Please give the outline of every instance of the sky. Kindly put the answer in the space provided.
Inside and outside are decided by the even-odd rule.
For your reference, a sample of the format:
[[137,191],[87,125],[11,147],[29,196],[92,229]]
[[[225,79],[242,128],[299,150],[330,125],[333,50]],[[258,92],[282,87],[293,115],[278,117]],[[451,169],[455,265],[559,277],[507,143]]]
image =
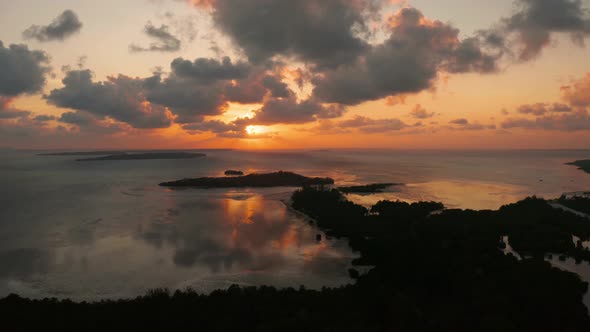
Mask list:
[[0,147],[28,149],[156,149],[221,148],[264,149],[338,148],[451,149],[526,149],[590,148],[590,54],[585,44],[590,40],[590,1],[584,0],[230,0],[21,0],[0,2]]

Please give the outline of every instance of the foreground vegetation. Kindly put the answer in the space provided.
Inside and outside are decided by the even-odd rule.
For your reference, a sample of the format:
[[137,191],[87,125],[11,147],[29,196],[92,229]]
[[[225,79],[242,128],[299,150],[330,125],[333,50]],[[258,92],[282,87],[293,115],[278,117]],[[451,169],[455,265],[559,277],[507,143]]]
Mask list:
[[376,184],[360,185],[356,186],[340,187],[336,188],[340,191],[344,193],[378,193],[383,192],[389,187],[402,185],[403,184],[391,183],[374,183]]
[[[567,212],[553,208],[543,199],[531,198],[503,207],[497,211],[442,210],[442,204],[434,202],[408,203],[383,201],[368,209],[350,202],[337,190],[324,191],[306,188],[293,194],[292,207],[309,215],[329,236],[349,239],[350,246],[362,255],[353,264],[374,267],[362,276],[355,268],[348,271],[357,283],[339,288],[317,291],[302,289],[276,289],[272,287],[242,288],[236,286],[207,295],[201,295],[189,290],[171,294],[163,289],[132,300],[80,304],[49,299],[36,301],[10,296],[0,301],[0,308],[6,323],[17,322],[23,328],[31,327],[88,330],[163,328],[167,330],[188,329],[211,331],[549,331],[589,331],[590,317],[581,299],[589,286],[576,275],[554,268],[544,258],[549,254],[573,256],[580,262],[588,259],[588,251],[574,245],[572,234],[584,240],[590,238],[590,221]],[[523,259],[504,253],[504,235]]]
[[561,197],[558,202],[563,205],[574,210],[590,215],[590,198],[584,197],[570,197],[572,198]]

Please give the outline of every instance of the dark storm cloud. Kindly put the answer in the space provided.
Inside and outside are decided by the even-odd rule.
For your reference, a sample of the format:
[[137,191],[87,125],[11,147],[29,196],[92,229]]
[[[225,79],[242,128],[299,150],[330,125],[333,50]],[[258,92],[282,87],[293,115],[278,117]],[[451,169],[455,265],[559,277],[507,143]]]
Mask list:
[[55,120],[57,120],[57,117],[50,115],[38,115],[33,118],[33,120],[40,122],[45,122]]
[[215,24],[244,50],[251,61],[258,63],[278,55],[285,56],[292,56],[300,60],[313,63],[321,67],[333,67],[341,64],[353,62],[370,46],[354,32],[366,30],[366,17],[379,8],[380,0],[325,0],[321,1],[311,0],[288,1],[280,0],[252,0],[248,1],[216,0],[205,2],[212,7],[212,14]]
[[67,112],[62,114],[58,120],[61,122],[80,126],[84,126],[89,125],[97,121],[96,117],[86,112],[82,111],[78,111],[74,112]]
[[333,118],[339,117],[343,115],[345,111],[344,107],[336,105],[324,105],[315,100],[311,99],[303,101],[298,101],[293,95],[288,98],[271,98],[264,103],[263,107],[256,111],[256,116],[251,120],[255,124],[299,124],[313,122],[318,119]]
[[0,252],[0,278],[24,278],[36,274],[43,274],[47,272],[52,258],[47,252],[39,249],[31,248],[24,248]]
[[93,82],[91,70],[74,70],[68,72],[63,80],[64,88],[52,90],[46,98],[48,102],[57,106],[87,112],[99,118],[107,117],[127,123],[136,128],[157,128],[168,127],[171,123],[163,106],[148,103],[145,98],[143,90],[143,81],[120,75],[116,77],[110,77],[106,82]]
[[262,84],[271,92],[273,97],[278,98],[288,98],[290,95],[292,93],[287,84],[286,84],[276,77],[268,75],[263,78]]
[[23,32],[24,39],[35,39],[41,42],[56,41],[62,41],[80,31],[83,25],[76,14],[71,10],[66,10],[56,18],[55,18],[51,24],[45,26],[33,25]]
[[74,112],[67,112],[62,114],[57,120],[60,122],[75,126],[77,130],[101,135],[118,133],[128,131],[130,128],[126,125],[122,125],[117,123],[113,123],[102,121],[97,117],[92,114],[85,111],[76,111]]
[[175,75],[168,77],[163,77],[159,74],[145,80],[144,85],[145,96],[149,102],[160,105],[164,105],[169,108],[177,117],[175,121],[179,123],[185,123],[198,122],[202,121],[203,116],[210,115],[221,115],[227,104],[224,98],[223,91],[223,87],[218,83],[207,84],[181,78]]
[[247,77],[254,68],[249,64],[244,62],[239,62],[234,65],[229,57],[223,57],[221,61],[215,59],[199,58],[191,62],[191,61],[180,58],[175,59],[171,64],[172,73],[178,77],[197,80],[203,82],[210,82],[220,80],[227,80],[242,79]]
[[242,62],[233,63],[230,58],[226,57],[220,60],[201,58],[191,61],[180,58],[174,60],[171,65],[171,74],[165,78],[160,75],[147,79],[145,86],[147,99],[151,102],[169,107],[174,114],[178,116],[175,122],[182,123],[201,122],[203,116],[221,115],[227,107],[229,102],[248,104],[253,103],[261,103],[268,92],[262,81],[266,74],[266,68],[261,66],[255,66]]
[[583,45],[584,39],[590,36],[590,15],[581,0],[516,0],[516,10],[512,15],[503,19],[497,27],[483,33],[492,38],[488,40],[498,46],[506,46],[511,33],[516,35],[516,45],[507,45],[511,48],[516,48],[516,52],[519,59],[524,61],[532,59],[539,55],[543,48],[549,45],[553,34],[562,33],[569,35],[577,44]]
[[184,125],[183,129],[190,133],[195,133],[210,132],[215,134],[219,137],[234,138],[245,138],[249,136],[246,130],[246,128],[249,122],[249,119],[239,119],[235,121],[227,123],[222,121],[216,120],[205,121],[198,123]]
[[130,52],[175,52],[181,49],[181,43],[180,39],[175,36],[169,31],[169,27],[165,25],[162,25],[159,27],[154,26],[151,22],[148,22],[144,29],[144,33],[151,38],[155,39],[157,41],[152,43],[147,47],[142,47],[132,43],[129,47]]
[[13,109],[0,109],[0,119],[7,119],[20,118],[29,116],[32,112]]
[[[179,58],[171,62],[171,72],[167,75],[160,72],[146,78],[132,78],[122,75],[111,77],[106,82],[94,82],[90,70],[80,70],[68,71],[63,81],[64,87],[52,91],[46,98],[51,104],[80,111],[85,111],[101,119],[106,117],[127,123],[136,128],[158,128],[170,126],[173,118],[176,123],[187,124],[202,122],[206,116],[223,115],[230,102],[247,104],[252,103],[260,103],[274,94],[294,98],[293,94],[277,75],[272,73],[264,66],[255,66],[242,62],[233,63],[229,57],[220,60],[201,58],[191,61]],[[330,116],[331,107],[311,110],[318,116]]]
[[502,53],[487,54],[481,47],[480,43],[477,39],[458,40],[459,30],[438,21],[427,21],[421,12],[413,8],[404,8],[390,18],[390,36],[385,42],[372,48],[363,58],[354,64],[327,71],[313,79],[315,86],[314,95],[323,101],[353,105],[367,101],[380,99],[392,95],[408,93],[416,93],[432,87],[439,71],[460,72],[492,72],[496,70],[496,63]]
[[0,40],[0,97],[12,97],[27,93],[35,93],[40,91],[43,87],[46,81],[45,76],[50,70],[48,66],[49,58],[47,54],[41,51],[30,51],[26,45],[11,45],[6,48]]

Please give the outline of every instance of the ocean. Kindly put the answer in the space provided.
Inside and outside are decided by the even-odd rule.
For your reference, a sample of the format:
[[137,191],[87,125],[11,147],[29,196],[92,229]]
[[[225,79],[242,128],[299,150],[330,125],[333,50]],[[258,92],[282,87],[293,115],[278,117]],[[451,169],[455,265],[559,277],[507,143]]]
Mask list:
[[[34,298],[51,297],[91,300],[134,297],[154,288],[183,289],[189,287],[205,293],[234,284],[317,288],[351,283],[347,271],[357,254],[351,251],[345,240],[329,239],[316,240],[316,235],[323,233],[301,215],[290,210],[285,204],[294,188],[182,190],[172,190],[158,186],[159,182],[201,176],[223,176],[224,170],[237,169],[247,173],[286,170],[309,176],[328,176],[334,178],[337,185],[377,183],[402,183],[385,192],[373,195],[348,195],[350,201],[369,206],[383,199],[413,201],[427,200],[440,201],[450,208],[491,209],[534,195],[546,198],[558,198],[563,192],[590,190],[590,175],[564,163],[590,157],[590,150],[448,151],[343,150],[255,151],[208,150],[205,158],[174,160],[144,160],[76,162],[76,156],[37,156],[41,151],[0,151],[0,297],[12,293]],[[581,266],[582,275],[588,281],[590,268]]]

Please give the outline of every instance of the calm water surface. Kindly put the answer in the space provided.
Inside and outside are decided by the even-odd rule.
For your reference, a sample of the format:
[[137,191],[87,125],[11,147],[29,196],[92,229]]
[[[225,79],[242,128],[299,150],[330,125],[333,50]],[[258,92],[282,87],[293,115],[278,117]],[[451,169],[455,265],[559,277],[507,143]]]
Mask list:
[[206,151],[208,157],[201,159],[177,160],[76,162],[74,157],[37,157],[34,152],[0,152],[0,297],[12,292],[31,297],[53,296],[86,299],[132,297],[156,287],[181,288],[189,287],[205,292],[235,284],[248,285],[268,284],[283,287],[304,285],[311,288],[348,284],[347,270],[356,254],[349,249],[345,241],[327,240],[316,242],[316,234],[321,233],[300,216],[289,210],[282,201],[289,199],[292,188],[221,190],[170,190],[156,186],[160,182],[188,177],[221,176],[226,169],[239,169],[249,172],[288,170],[311,176],[331,176],[340,185],[386,182],[405,183],[379,195],[350,195],[349,199],[368,206],[381,199],[422,200],[442,201],[449,207],[481,209],[494,208],[533,195],[553,198],[564,192],[590,189],[590,176],[564,163],[573,160],[590,158],[590,151],[495,151],[491,152],[395,151],[375,151],[335,150],[283,152]]

